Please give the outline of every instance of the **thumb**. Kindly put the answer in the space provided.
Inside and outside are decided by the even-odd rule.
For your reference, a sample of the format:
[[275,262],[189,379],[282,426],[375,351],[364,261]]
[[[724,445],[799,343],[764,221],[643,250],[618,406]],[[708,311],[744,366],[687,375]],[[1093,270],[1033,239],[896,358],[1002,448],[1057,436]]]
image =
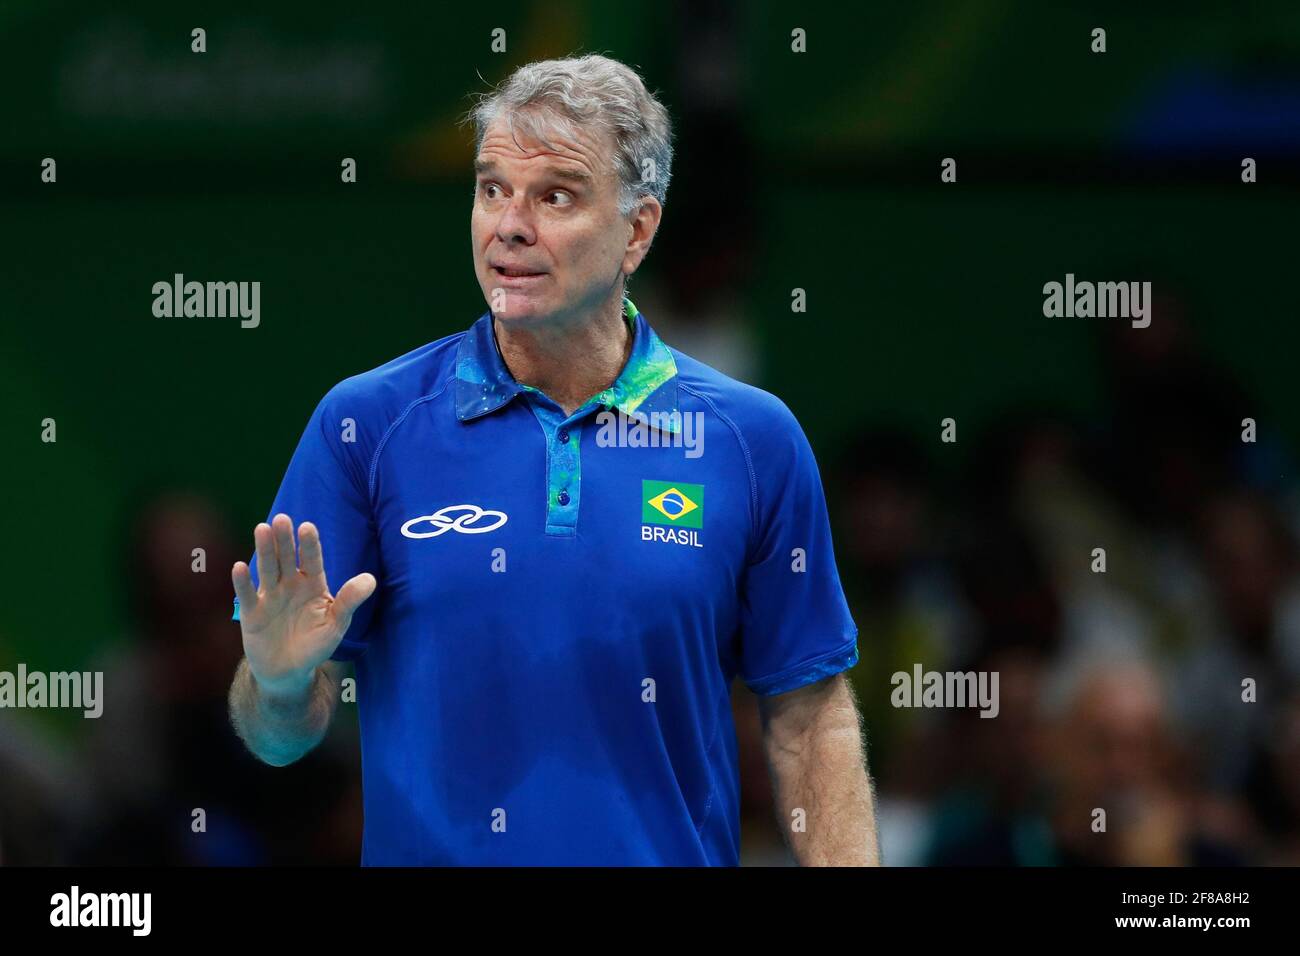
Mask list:
[[356,609],[373,594],[377,586],[377,579],[369,572],[363,572],[348,580],[340,589],[333,602],[332,611],[340,626],[341,632],[345,632]]

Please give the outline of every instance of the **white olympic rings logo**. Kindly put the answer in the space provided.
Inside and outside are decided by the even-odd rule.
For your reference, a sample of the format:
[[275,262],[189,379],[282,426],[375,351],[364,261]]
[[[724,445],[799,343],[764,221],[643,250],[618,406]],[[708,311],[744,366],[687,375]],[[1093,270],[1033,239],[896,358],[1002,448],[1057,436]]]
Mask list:
[[[435,513],[410,519],[401,526],[401,534],[409,538],[420,539],[435,537],[450,531],[468,534],[479,534],[495,530],[507,522],[508,517],[504,512],[484,509],[475,505],[463,504],[444,507]],[[426,522],[435,526],[435,530],[424,532],[411,531],[412,526]],[[494,523],[481,526],[470,526],[482,518],[497,518]],[[448,512],[466,512],[454,518],[448,517]]]

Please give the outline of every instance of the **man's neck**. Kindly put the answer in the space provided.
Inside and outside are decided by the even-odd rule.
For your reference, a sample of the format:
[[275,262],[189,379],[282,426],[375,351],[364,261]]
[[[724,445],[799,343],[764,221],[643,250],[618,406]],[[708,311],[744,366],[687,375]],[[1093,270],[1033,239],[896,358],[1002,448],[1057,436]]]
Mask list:
[[633,338],[624,314],[620,295],[616,309],[604,308],[595,316],[582,320],[541,324],[525,328],[508,328],[494,318],[494,332],[503,360],[517,382],[539,389],[556,402],[569,415],[616,380],[630,356]]

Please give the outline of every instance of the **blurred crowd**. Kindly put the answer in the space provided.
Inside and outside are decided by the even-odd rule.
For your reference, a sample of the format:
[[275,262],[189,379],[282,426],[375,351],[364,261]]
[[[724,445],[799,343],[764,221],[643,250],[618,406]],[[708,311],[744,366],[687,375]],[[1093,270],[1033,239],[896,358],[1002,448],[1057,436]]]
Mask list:
[[[320,748],[292,767],[277,769],[262,764],[249,754],[228,723],[227,694],[242,651],[237,624],[231,621],[232,599],[229,568],[242,557],[212,502],[195,493],[149,493],[128,505],[121,535],[120,569],[125,615],[134,628],[85,668],[104,672],[103,715],[86,721],[71,742],[43,738],[25,713],[0,710],[0,865],[168,865],[357,864],[359,857],[362,812],[356,724],[344,713]],[[203,542],[206,573],[193,573],[195,542]]]
[[[1166,292],[1154,306],[1162,320],[1143,330],[1113,323],[1100,333],[1107,420],[1086,425],[1045,407],[1008,412],[967,457],[953,444],[928,441],[886,429],[860,435],[826,471],[841,573],[859,628],[860,664],[850,673],[862,706],[886,863],[896,865],[1274,865],[1300,863],[1300,507],[1287,451],[1244,388],[1195,342],[1181,299]],[[977,709],[893,707],[891,675],[919,664],[927,671],[996,671],[1000,677],[1000,714],[981,719]],[[735,712],[744,751],[745,860],[754,864],[786,861],[774,820],[752,700],[738,694]]]

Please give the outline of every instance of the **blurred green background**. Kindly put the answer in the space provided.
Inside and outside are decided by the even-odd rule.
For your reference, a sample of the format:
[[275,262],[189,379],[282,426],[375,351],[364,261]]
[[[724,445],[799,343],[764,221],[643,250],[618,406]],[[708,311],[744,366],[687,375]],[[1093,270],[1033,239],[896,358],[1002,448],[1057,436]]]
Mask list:
[[[166,484],[194,488],[215,500],[234,529],[261,521],[313,404],[336,381],[469,324],[484,308],[467,256],[470,131],[455,124],[475,93],[530,59],[597,50],[638,66],[679,121],[677,163],[660,236],[639,283],[673,287],[679,268],[739,245],[715,292],[734,300],[758,346],[757,382],[788,401],[823,457],[848,433],[872,422],[900,425],[936,449],[940,418],[957,417],[963,440],[1027,397],[1098,416],[1097,321],[1043,319],[1041,285],[1070,271],[1085,279],[1178,278],[1205,344],[1254,388],[1259,418],[1296,445],[1300,410],[1291,399],[1297,209],[1295,65],[1300,59],[1300,4],[1120,4],[968,2],[846,5],[835,2],[704,4],[521,3],[508,6],[302,3],[130,4],[6,0],[0,7],[0,380],[3,384],[6,613],[0,626],[0,658],[48,669],[77,667],[125,631],[120,518],[133,496]],[[234,320],[153,318],[151,285],[178,272],[195,279],[262,282],[262,325],[246,331]],[[1225,122],[1217,112],[1243,86],[1274,96],[1280,110]],[[1260,183],[1239,183],[1240,142],[1257,133]],[[959,183],[939,184],[939,160],[958,158]],[[341,157],[358,159],[359,183],[339,183]],[[1089,53],[1091,27],[1108,29],[1108,53]],[[58,160],[57,185],[38,182],[43,157]],[[192,27],[207,29],[207,54],[189,52]],[[793,287],[808,290],[808,313],[790,313]],[[789,51],[793,27],[807,30],[808,53]],[[43,418],[57,420],[57,444],[39,441]],[[507,52],[491,52],[491,30],[505,28]]]

